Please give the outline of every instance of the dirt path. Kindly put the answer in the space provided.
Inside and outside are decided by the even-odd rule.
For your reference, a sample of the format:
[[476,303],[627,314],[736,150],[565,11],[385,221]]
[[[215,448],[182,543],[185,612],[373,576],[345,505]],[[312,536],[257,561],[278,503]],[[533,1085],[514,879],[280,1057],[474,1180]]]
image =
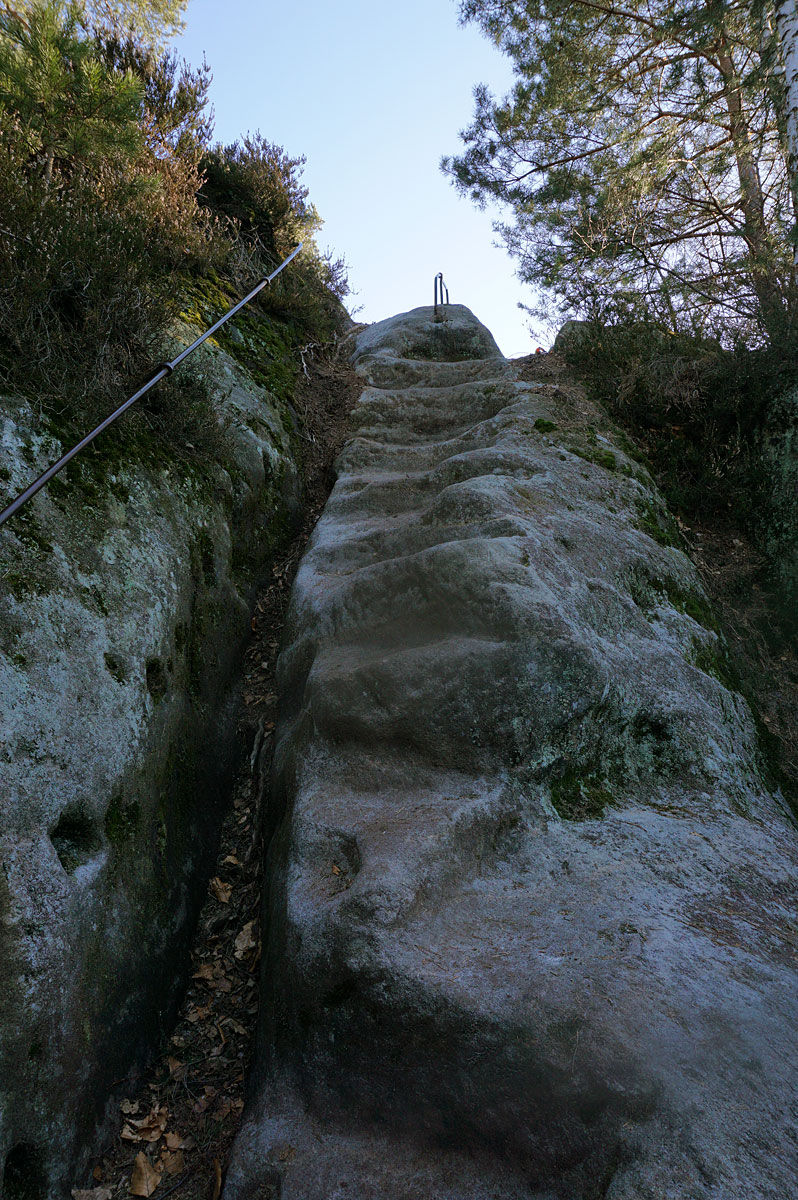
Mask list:
[[307,356],[294,402],[302,423],[306,511],[301,530],[272,568],[272,581],[260,592],[252,620],[253,637],[246,653],[240,728],[249,752],[239,772],[223,828],[216,869],[209,886],[192,950],[192,975],[176,1026],[148,1071],[130,1081],[120,1104],[118,1135],[92,1165],[91,1179],[81,1180],[72,1193],[76,1200],[115,1200],[132,1195],[162,1198],[176,1194],[180,1200],[218,1200],[229,1151],[243,1110],[245,1081],[258,1011],[259,922],[263,861],[260,821],[264,782],[268,780],[276,701],[274,678],[284,613],[293,577],[309,536],[324,505],[332,480],[332,463],[344,439],[346,419],[362,387],[362,381],[344,361],[344,355],[322,350]]

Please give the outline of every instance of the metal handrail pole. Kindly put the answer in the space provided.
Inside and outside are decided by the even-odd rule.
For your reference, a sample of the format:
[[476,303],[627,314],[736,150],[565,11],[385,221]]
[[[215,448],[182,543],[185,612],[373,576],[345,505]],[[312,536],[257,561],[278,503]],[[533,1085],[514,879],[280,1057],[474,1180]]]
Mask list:
[[218,320],[206,331],[173,359],[158,366],[150,379],[138,390],[88,434],[47,469],[0,513],[0,528],[77,455],[110,425],[163,379],[171,374],[182,361],[210,337],[275,278],[293,260],[303,247],[301,243],[283,262],[277,269],[258,283],[249,293]]
[[435,277],[434,282],[434,319],[438,320],[438,314],[439,304],[442,308],[449,304],[449,291],[445,284],[442,272],[438,272]]
[[78,443],[47,469],[10,504],[0,514],[0,527],[31,499],[78,454],[84,449],[101,433],[130,407],[171,372],[165,363],[150,380]]
[[190,354],[210,337],[244,306],[248,303],[282,271],[297,255],[304,248],[301,242],[297,247],[280,265],[272,274],[262,280],[242,299],[204,333],[165,366],[170,367],[170,373]]

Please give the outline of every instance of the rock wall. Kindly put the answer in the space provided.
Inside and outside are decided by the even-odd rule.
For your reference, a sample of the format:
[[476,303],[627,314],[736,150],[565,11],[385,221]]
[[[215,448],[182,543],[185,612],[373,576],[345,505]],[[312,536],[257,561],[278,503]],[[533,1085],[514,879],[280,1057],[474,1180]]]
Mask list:
[[[7,1200],[65,1197],[101,1134],[113,1093],[167,1027],[187,971],[188,941],[205,886],[236,752],[233,693],[256,582],[265,575],[272,551],[298,513],[299,481],[290,410],[219,350],[220,414],[231,422],[232,461],[202,473],[148,453],[109,466],[78,458],[67,479],[59,478],[0,533],[0,1067],[0,1190]],[[7,398],[0,403],[1,492],[13,496],[62,450],[30,406]]]
[[713,614],[659,495],[622,435],[574,389],[522,379],[468,310],[452,305],[443,327],[423,308],[374,326],[359,336],[355,356],[365,382],[334,489],[299,570],[280,665],[282,714],[276,744],[260,1046],[249,1104],[226,1183],[225,1200],[419,1200],[567,1200],[779,1200],[798,1194],[796,896],[798,849],[795,826],[767,778],[748,706],[732,687]]

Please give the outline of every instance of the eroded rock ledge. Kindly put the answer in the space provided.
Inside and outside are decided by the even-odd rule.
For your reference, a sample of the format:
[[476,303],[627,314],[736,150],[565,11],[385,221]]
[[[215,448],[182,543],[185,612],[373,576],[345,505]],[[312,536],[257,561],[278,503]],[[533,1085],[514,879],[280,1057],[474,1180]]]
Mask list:
[[281,664],[282,712],[276,753],[261,1043],[251,1103],[228,1177],[225,1200],[419,1200],[553,1200],[765,1200],[798,1194],[796,1127],[796,889],[798,850],[795,826],[766,778],[751,714],[725,672],[723,644],[698,580],[650,478],[603,414],[570,390],[522,381],[469,310],[452,305],[442,326],[423,308],[371,327],[359,336],[355,357],[365,384],[334,490],[298,573]]
[[[110,471],[83,469],[66,483],[55,482],[0,534],[0,1194],[7,1200],[63,1200],[98,1146],[128,1075],[159,1043],[185,983],[189,941],[206,886],[235,758],[235,690],[254,591],[299,506],[299,475],[289,409],[219,350],[219,412],[230,421],[231,459],[200,476],[182,464],[132,457]],[[0,403],[1,489],[8,499],[62,451],[29,406],[4,398]]]

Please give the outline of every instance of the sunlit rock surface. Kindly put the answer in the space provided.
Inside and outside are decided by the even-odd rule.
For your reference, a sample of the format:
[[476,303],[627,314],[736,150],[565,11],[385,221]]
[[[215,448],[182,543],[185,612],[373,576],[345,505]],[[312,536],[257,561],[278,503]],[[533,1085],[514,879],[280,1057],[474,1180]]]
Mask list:
[[[0,1167],[0,1192],[6,1200],[67,1198],[105,1126],[106,1113],[133,1066],[164,1036],[185,976],[189,938],[213,858],[234,749],[234,709],[230,705],[255,582],[270,562],[270,550],[298,500],[297,472],[283,410],[230,360],[219,355],[225,386],[219,409],[232,421],[233,468],[199,475],[186,464],[159,465],[144,453],[107,470],[84,469],[56,482],[0,532]],[[0,488],[5,503],[62,450],[29,406],[0,400]]]
[[751,712],[733,686],[710,607],[651,479],[605,416],[569,389],[522,381],[469,311],[453,305],[443,326],[421,308],[361,333],[355,357],[365,382],[333,492],[297,576],[280,667],[282,706],[275,763],[260,1046],[250,1104],[229,1171],[225,1200],[516,1200],[765,1200],[797,1196],[797,833],[761,757]]

